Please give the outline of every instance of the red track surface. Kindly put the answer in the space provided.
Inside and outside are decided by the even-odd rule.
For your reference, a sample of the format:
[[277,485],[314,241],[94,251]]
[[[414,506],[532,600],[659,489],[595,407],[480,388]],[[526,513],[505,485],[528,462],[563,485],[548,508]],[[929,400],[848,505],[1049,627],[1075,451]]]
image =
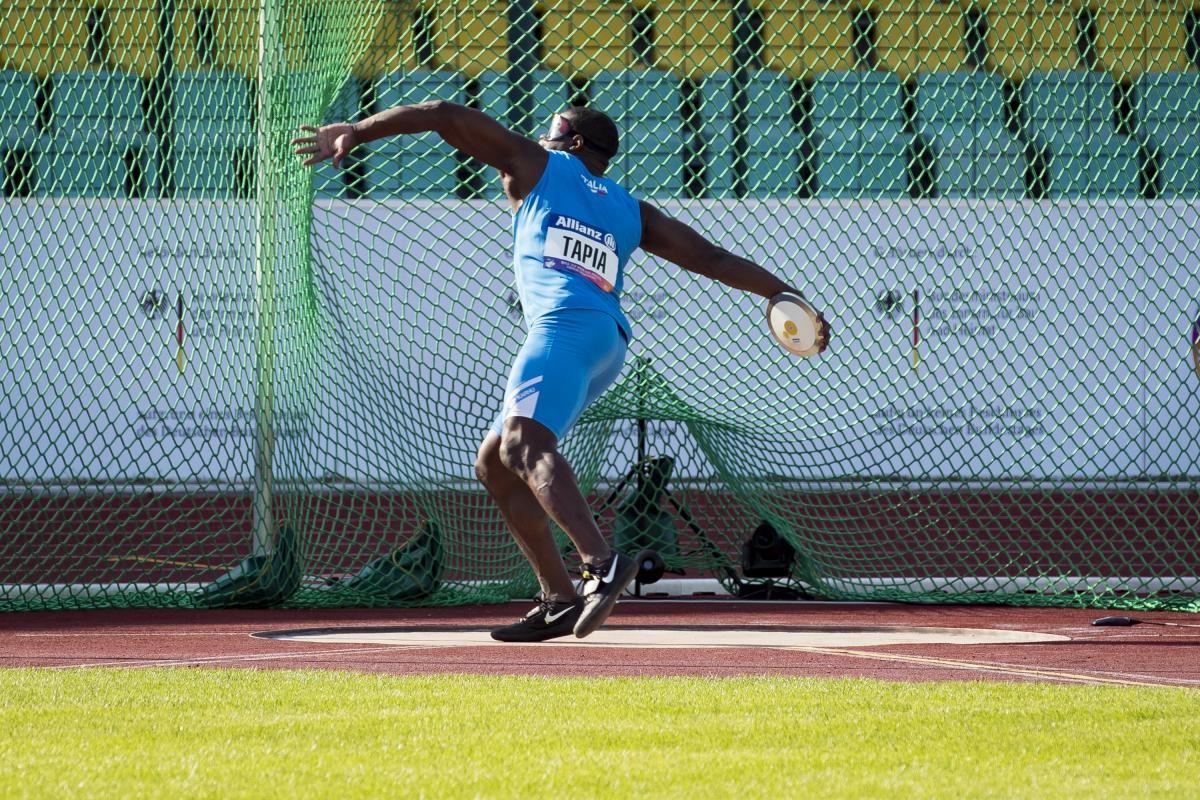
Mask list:
[[[839,604],[625,601],[615,611],[608,626],[721,625],[761,629],[772,626],[925,626],[1004,629],[1052,633],[1070,637],[1070,641],[1011,645],[916,645],[782,649],[754,648],[630,648],[548,645],[422,648],[391,645],[309,643],[252,638],[251,633],[306,628],[424,625],[495,626],[522,614],[527,604],[443,609],[276,611],[110,610],[0,614],[0,667],[185,666],[347,670],[398,674],[462,673],[564,676],[732,676],[736,675],[853,676],[906,681],[953,680],[1041,681],[1059,683],[1180,686],[1200,689],[1200,629],[1146,624],[1119,628],[1090,626],[1104,611],[967,606],[941,607],[888,604]],[[1200,625],[1200,616],[1142,612],[1137,619]]]

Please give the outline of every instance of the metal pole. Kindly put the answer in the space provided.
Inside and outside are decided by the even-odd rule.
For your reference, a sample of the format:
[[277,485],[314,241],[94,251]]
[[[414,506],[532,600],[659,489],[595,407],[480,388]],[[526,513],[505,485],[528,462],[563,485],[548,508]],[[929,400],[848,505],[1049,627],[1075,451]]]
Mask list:
[[280,50],[282,39],[280,12],[277,0],[263,0],[260,10],[257,109],[257,137],[255,159],[255,236],[256,372],[254,478],[254,492],[252,510],[252,544],[255,555],[270,552],[274,549],[276,527],[273,515],[274,406],[276,265],[279,213],[278,190],[271,178],[272,122],[273,104],[270,100],[272,79],[281,73],[274,61]]

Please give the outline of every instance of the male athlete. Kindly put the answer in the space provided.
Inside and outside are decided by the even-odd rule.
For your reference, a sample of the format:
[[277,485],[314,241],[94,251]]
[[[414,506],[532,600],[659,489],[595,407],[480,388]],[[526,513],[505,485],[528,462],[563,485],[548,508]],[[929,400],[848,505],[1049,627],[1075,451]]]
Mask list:
[[[433,101],[388,109],[357,123],[301,127],[310,134],[291,140],[307,166],[331,158],[336,166],[358,144],[395,135],[435,131],[454,148],[497,169],[514,213],[514,268],[528,335],[510,372],[502,409],[482,443],[475,464],[476,474],[498,505],[510,531],[536,573],[541,589],[536,607],[516,623],[491,632],[500,641],[543,641],[572,633],[583,638],[600,626],[639,569],[631,557],[612,551],[597,527],[570,467],[556,447],[581,414],[619,375],[633,333],[619,303],[626,263],[637,247],[696,273],[767,298],[795,289],[754,263],[726,251],[602,175],[618,152],[619,132],[607,115],[586,107],[573,107],[553,117],[547,134],[534,143],[480,112],[451,102]],[[576,546],[582,560],[582,597],[577,593],[548,525],[553,518]],[[822,350],[828,343],[829,327],[821,318],[818,343]]]

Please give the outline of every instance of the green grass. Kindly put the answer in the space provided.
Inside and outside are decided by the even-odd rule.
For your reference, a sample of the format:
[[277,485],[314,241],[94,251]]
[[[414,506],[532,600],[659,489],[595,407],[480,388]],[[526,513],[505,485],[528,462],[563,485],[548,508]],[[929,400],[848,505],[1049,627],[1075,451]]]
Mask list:
[[877,681],[768,678],[572,679],[455,676],[397,677],[334,672],[177,669],[0,670],[0,797],[314,798],[455,797],[574,798],[947,797],[1194,797],[1200,751],[1200,692],[1188,690],[987,683],[898,684]]

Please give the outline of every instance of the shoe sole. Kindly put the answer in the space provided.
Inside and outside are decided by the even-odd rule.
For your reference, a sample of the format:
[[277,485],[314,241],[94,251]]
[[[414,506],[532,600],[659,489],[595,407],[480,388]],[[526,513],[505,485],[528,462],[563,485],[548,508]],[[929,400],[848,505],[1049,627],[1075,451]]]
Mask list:
[[568,629],[564,631],[545,636],[522,638],[501,638],[496,636],[493,631],[491,638],[496,641],[507,643],[537,643],[565,637],[572,635],[574,629]]
[[616,579],[610,586],[615,589],[603,600],[591,606],[586,605],[574,629],[575,637],[584,638],[589,635],[602,625],[609,615],[620,597],[637,576],[638,568],[636,561],[626,558],[628,566]]
[[[520,628],[513,632],[518,634],[511,638],[502,638],[496,635],[509,628],[508,626],[493,630],[490,634],[493,640],[509,643],[519,643],[540,642],[569,636],[573,633],[574,627],[578,622],[578,618],[568,626],[565,620],[553,626],[539,630],[532,628]],[[522,637],[521,633],[527,633],[532,635]],[[550,634],[550,630],[557,631]]]

